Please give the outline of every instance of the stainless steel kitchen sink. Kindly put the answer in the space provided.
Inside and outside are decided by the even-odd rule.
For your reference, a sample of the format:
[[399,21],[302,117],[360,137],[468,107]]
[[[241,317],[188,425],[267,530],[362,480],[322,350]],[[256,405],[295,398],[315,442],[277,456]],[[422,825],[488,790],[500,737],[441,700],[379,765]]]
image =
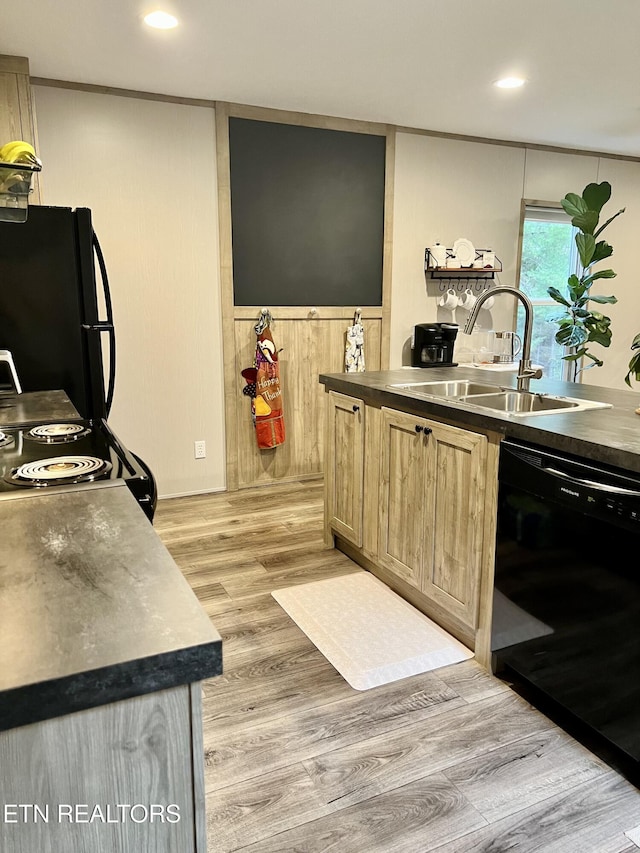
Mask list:
[[459,403],[491,410],[513,416],[520,417],[558,413],[570,413],[601,408],[611,408],[610,404],[579,399],[505,388],[504,386],[476,382],[471,380],[453,380],[449,381],[428,381],[417,383],[408,383],[388,384],[387,388],[417,397],[429,397],[444,398],[449,403]]
[[453,380],[451,381],[430,381],[417,383],[386,385],[390,389],[407,391],[416,394],[443,397],[458,397],[481,394],[492,394],[504,390],[504,386],[476,382],[469,380]]
[[493,394],[468,395],[464,397],[459,397],[457,401],[504,413],[519,416],[539,415],[557,413],[569,413],[600,408],[610,408],[610,404],[531,392],[511,390]]

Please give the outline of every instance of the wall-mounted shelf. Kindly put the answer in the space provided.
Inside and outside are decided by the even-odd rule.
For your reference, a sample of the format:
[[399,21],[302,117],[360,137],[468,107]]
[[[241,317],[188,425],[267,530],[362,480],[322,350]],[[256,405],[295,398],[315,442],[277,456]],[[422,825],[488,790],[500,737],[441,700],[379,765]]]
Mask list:
[[[495,255],[495,265],[491,267],[472,266],[462,267],[438,266],[433,264],[433,258],[429,249],[430,248],[426,248],[424,265],[425,273],[429,273],[433,279],[440,279],[457,278],[485,280],[494,278],[496,273],[502,272],[502,263],[499,258]],[[476,256],[473,264],[478,264],[482,262],[483,254],[491,250],[485,249],[475,249]],[[453,249],[447,249],[447,260],[454,258],[454,254]]]
[[8,163],[0,161],[0,221],[24,222],[27,218],[29,196],[32,191],[32,180],[34,173],[42,170],[40,165],[27,165],[15,163]]

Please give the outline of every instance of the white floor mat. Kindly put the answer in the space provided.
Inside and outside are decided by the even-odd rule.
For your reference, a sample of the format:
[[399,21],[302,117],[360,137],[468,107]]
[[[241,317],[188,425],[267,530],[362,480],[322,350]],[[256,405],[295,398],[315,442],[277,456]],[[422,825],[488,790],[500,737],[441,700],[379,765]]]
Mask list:
[[474,657],[473,652],[441,628],[368,572],[357,572],[347,575],[273,591],[274,598],[321,652],[354,689],[363,690]]

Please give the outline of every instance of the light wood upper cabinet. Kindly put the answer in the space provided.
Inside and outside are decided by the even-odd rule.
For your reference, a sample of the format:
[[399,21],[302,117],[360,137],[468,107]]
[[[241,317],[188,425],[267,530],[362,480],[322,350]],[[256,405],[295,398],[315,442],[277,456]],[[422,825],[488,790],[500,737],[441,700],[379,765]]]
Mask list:
[[378,563],[417,589],[445,611],[472,629],[477,625],[479,583],[482,557],[482,517],[485,493],[486,436],[393,410],[383,409],[380,474],[380,524]]
[[[27,58],[0,55],[0,146],[12,140],[23,140],[32,144],[38,150],[35,120],[29,77],[29,66]],[[29,202],[40,203],[39,176],[35,175],[33,181],[33,190]]]
[[358,547],[362,545],[363,510],[364,502],[364,426],[365,406],[362,400],[330,391],[329,396],[329,427],[328,432],[330,449],[327,455],[326,475],[327,503],[327,518],[329,526],[337,533]]

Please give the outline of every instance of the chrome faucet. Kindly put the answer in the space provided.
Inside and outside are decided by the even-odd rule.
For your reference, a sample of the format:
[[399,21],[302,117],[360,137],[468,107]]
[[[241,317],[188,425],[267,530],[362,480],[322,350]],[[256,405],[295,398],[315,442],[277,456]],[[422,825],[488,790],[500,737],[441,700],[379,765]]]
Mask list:
[[521,290],[508,286],[498,286],[484,292],[478,297],[470,313],[464,328],[464,334],[470,334],[475,324],[480,309],[485,301],[495,294],[502,293],[510,293],[522,302],[525,310],[525,318],[523,340],[517,378],[517,391],[529,391],[530,379],[534,378],[538,379],[542,377],[542,372],[540,368],[532,369],[530,357],[533,317],[533,307],[531,301]]

